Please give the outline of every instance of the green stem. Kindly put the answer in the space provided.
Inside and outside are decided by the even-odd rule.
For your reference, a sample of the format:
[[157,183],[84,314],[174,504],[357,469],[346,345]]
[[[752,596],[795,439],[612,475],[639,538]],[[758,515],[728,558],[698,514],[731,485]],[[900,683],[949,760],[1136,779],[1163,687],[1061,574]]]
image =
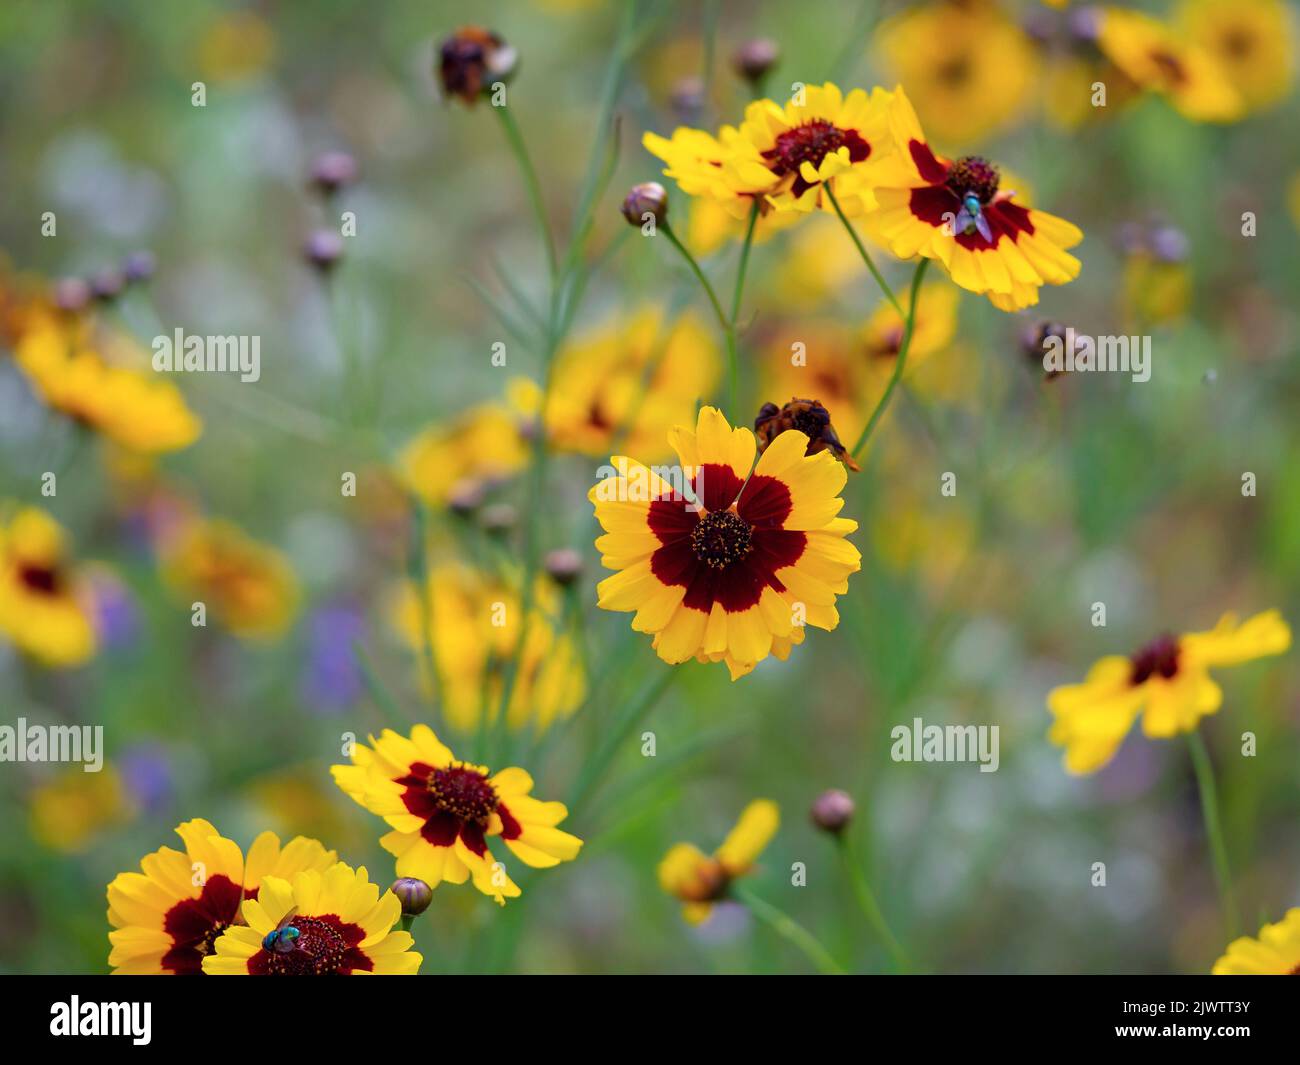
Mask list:
[[904,330],[892,375],[868,422],[851,450],[851,454],[856,457],[865,445],[887,408],[894,392],[903,374],[914,331],[917,302],[921,283],[929,261],[923,257],[919,262],[912,278],[909,302],[909,310],[905,318]]
[[759,897],[744,882],[734,881],[730,888],[732,895],[746,905],[753,914],[802,952],[816,967],[821,973],[828,975],[846,975],[845,971],[813,935],[782,911]]
[[491,108],[498,116],[510,147],[515,156],[523,176],[529,198],[546,252],[548,270],[554,288],[558,261],[553,237],[547,215],[539,181],[520,131],[509,106]]
[[[694,257],[680,240],[665,219],[659,223],[659,228],[686,261],[707,295],[724,335],[728,360],[728,414],[734,418],[736,414],[736,400],[738,388],[738,357],[735,332],[734,315],[729,319],[723,310],[714,288]],[[738,279],[736,298],[738,304],[743,274]]]
[[433,620],[430,599],[429,574],[427,552],[427,516],[423,501],[415,497],[413,539],[408,560],[408,576],[414,586],[419,610],[421,652],[429,679],[431,704],[437,705],[440,688],[432,637]]
[[1215,776],[1210,757],[1200,733],[1195,730],[1187,736],[1200,797],[1203,817],[1211,850],[1216,880],[1223,910],[1228,941],[1237,938],[1240,933],[1240,918],[1232,882],[1225,841],[1219,814]]
[[913,969],[905,951],[888,926],[881,909],[871,889],[861,865],[857,859],[855,847],[847,829],[835,838],[838,849],[857,901],[867,919],[892,956],[899,971],[907,973]]
[[730,348],[728,409],[733,419],[737,417],[738,387],[738,357],[736,335],[736,327],[739,314],[756,224],[760,211],[760,202],[756,197],[751,208],[737,271],[729,321]]
[[871,258],[859,236],[840,206],[829,183],[824,183],[823,187],[838,216],[854,243],[861,257],[884,294],[901,318],[905,314],[896,297]]

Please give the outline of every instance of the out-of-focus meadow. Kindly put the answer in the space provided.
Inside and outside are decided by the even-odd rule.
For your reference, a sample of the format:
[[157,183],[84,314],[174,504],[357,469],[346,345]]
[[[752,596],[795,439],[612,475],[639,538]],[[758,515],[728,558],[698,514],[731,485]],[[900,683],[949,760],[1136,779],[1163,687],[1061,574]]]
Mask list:
[[[1047,692],[1082,679],[1097,659],[1133,653],[1161,633],[1210,629],[1225,611],[1300,618],[1300,129],[1292,6],[1213,4],[1246,25],[1282,10],[1287,30],[1224,76],[1239,84],[1241,112],[1230,122],[1201,122],[1175,96],[1133,88],[1094,108],[1091,84],[1110,78],[1075,6],[1008,3],[7,2],[0,12],[0,501],[43,509],[65,529],[89,593],[95,652],[74,664],[24,650],[19,629],[0,639],[0,721],[103,725],[105,765],[0,764],[0,968],[19,972],[107,971],[106,885],[195,816],[245,847],[263,829],[316,837],[383,887],[394,866],[378,818],[359,808],[330,779],[347,737],[429,721],[460,755],[523,767],[585,842],[581,855],[521,881],[525,894],[502,909],[471,887],[443,884],[413,926],[426,972],[805,971],[809,962],[739,904],[692,927],[655,873],[667,849],[683,840],[711,851],[755,798],[775,801],[782,824],[749,880],[750,889],[804,925],[843,967],[891,966],[826,835],[807,816],[824,790],[845,789],[858,811],[848,831],[892,928],[918,966],[932,972],[1207,972],[1226,940],[1192,764],[1183,738],[1149,739],[1136,727],[1105,769],[1072,776],[1048,736]],[[669,219],[728,297],[744,225],[728,228],[707,217],[641,145],[642,133],[739,122],[751,87],[733,63],[736,49],[757,37],[779,45],[766,94],[784,101],[794,84],[903,85],[936,150],[1000,162],[1004,184],[1080,227],[1080,276],[1017,314],[929,273],[909,369],[853,474],[844,509],[863,562],[839,600],[836,629],[732,682],[721,664],[665,665],[626,615],[597,609],[595,585],[603,577],[588,494],[610,452],[667,459],[663,425],[723,400],[725,348],[699,285],[664,239],[644,239],[619,213],[627,188],[661,180],[669,192]],[[892,372],[896,324],[879,314],[882,298],[832,213],[760,234],[749,261],[739,332],[739,423],[750,424],[763,402],[819,398],[845,440],[856,440]],[[1224,706],[1204,720],[1244,932],[1300,903],[1300,671],[1292,653],[1220,674]],[[492,28],[519,53],[507,104],[533,160],[561,257],[590,192],[592,227],[579,248],[589,274],[560,340],[550,407],[538,423],[549,275],[525,185],[491,104],[441,99],[437,43],[468,19]],[[87,384],[82,402],[114,409],[71,418],[51,398],[61,385],[13,358],[32,312],[21,308],[50,291],[152,381],[183,396],[179,413],[168,398],[130,417],[134,392]],[[1066,373],[1049,379],[1024,338],[1044,321],[1085,333],[1150,335],[1151,379]],[[517,648],[517,620],[502,630],[485,623],[499,583],[534,559],[542,637],[525,649],[515,730],[477,727]],[[914,720],[1000,727],[1000,767],[891,760],[891,729]],[[260,380],[229,373],[149,374],[150,342],[185,333],[260,336]],[[1195,23],[1189,4],[1127,4],[1208,46],[1229,31]],[[332,195],[312,183],[321,153],[347,152],[357,169]],[[608,427],[583,407],[607,373],[628,386]],[[423,618],[409,581],[435,588],[429,650],[440,684],[424,666]],[[912,271],[870,246],[895,292]],[[626,367],[657,367],[675,383],[665,391]],[[540,432],[551,455],[539,471],[526,458]],[[568,548],[582,563],[574,584],[561,584]],[[192,602],[207,603],[206,625],[192,625]]]

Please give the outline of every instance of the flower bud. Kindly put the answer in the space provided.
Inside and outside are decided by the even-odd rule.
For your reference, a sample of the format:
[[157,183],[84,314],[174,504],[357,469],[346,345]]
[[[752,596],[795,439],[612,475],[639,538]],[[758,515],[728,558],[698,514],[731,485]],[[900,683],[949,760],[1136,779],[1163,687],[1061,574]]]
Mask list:
[[156,263],[154,255],[149,250],[140,250],[128,254],[122,264],[122,272],[128,283],[141,283],[149,280],[155,271]]
[[545,558],[545,565],[546,571],[555,582],[563,586],[571,585],[582,572],[582,555],[577,551],[570,548],[562,548],[551,551]]
[[319,229],[314,231],[304,244],[303,253],[308,262],[323,273],[331,270],[342,256],[343,252],[342,238],[335,231],[328,229]]
[[461,517],[469,516],[483,503],[484,495],[481,484],[474,481],[467,481],[454,486],[448,498],[448,507],[455,514]]
[[815,826],[830,833],[838,834],[850,823],[855,811],[855,804],[850,795],[843,790],[833,789],[823,792],[814,802],[810,811],[811,819]]
[[[1044,377],[1049,380],[1060,375],[1060,370],[1048,370],[1044,368],[1044,357],[1047,351],[1049,337],[1059,338],[1064,352],[1064,345],[1069,339],[1066,326],[1053,321],[1043,321],[1032,324],[1024,331],[1021,337],[1022,350],[1030,363],[1044,370]],[[1079,345],[1076,338],[1075,347],[1077,351]]]
[[351,155],[342,151],[329,151],[321,154],[314,160],[311,170],[311,183],[324,195],[329,196],[356,180],[357,172],[357,164]]
[[91,293],[95,299],[105,302],[111,301],[117,298],[125,288],[126,280],[124,273],[116,268],[106,268],[95,273],[90,279],[90,287]]
[[733,66],[737,74],[752,85],[757,86],[777,63],[780,57],[779,47],[773,40],[765,38],[757,38],[744,43],[736,52],[733,58]]
[[700,77],[693,75],[679,79],[673,86],[670,97],[670,104],[676,118],[682,123],[698,122],[705,106],[705,84]]
[[515,71],[518,59],[517,51],[496,34],[482,27],[466,25],[442,41],[439,47],[438,76],[445,96],[458,97],[471,107],[480,95],[490,90],[492,83],[508,81]]
[[400,900],[403,916],[414,917],[423,913],[431,903],[433,891],[425,881],[415,878],[406,877],[395,880],[390,890]]
[[652,216],[656,224],[663,224],[668,212],[668,196],[663,186],[656,182],[647,182],[633,186],[623,201],[621,210],[626,220],[631,224],[638,227],[644,224],[646,215]]
[[81,278],[70,277],[59,280],[55,285],[52,296],[54,304],[62,311],[71,312],[76,312],[84,309],[89,302],[92,294],[89,284]]

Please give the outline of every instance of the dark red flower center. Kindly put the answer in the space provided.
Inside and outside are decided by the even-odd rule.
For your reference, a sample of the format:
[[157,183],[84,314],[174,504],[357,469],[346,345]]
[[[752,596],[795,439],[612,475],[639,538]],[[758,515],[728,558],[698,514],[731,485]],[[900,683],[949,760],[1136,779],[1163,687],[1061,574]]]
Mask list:
[[427,788],[438,807],[462,821],[486,825],[499,802],[495,790],[484,774],[464,766],[453,766],[445,769],[434,769],[428,777]]
[[1187,79],[1187,74],[1182,61],[1176,56],[1161,50],[1157,50],[1150,53],[1150,59],[1155,63],[1171,86],[1181,86]]
[[58,593],[62,586],[61,574],[56,568],[37,565],[21,565],[18,570],[18,577],[21,583],[29,590],[40,594],[53,596]]
[[216,939],[231,925],[239,922],[239,908],[243,899],[257,897],[256,889],[245,892],[225,875],[209,876],[197,898],[180,900],[168,910],[163,919],[163,931],[171,937],[173,945],[161,958],[160,965],[166,971],[181,975],[196,975],[201,973],[202,958],[212,953]]
[[710,567],[721,569],[746,557],[752,549],[752,527],[733,511],[728,510],[720,512],[704,514],[690,534],[691,547],[696,557]]
[[948,88],[956,88],[962,86],[969,80],[972,70],[969,57],[963,54],[953,56],[942,63],[935,70],[934,76],[936,81]]
[[946,181],[947,187],[960,199],[970,192],[975,193],[982,204],[986,205],[991,202],[999,187],[1000,177],[998,169],[982,157],[976,156],[967,156],[959,159],[950,168]]
[[798,197],[811,186],[798,174],[805,161],[818,169],[825,157],[843,147],[847,148],[851,162],[862,162],[870,156],[871,146],[856,130],[843,130],[824,120],[816,119],[785,131],[777,136],[775,146],[762,154],[772,172],[780,177],[793,173],[797,177],[791,191]]
[[1173,635],[1164,634],[1149,643],[1131,659],[1132,669],[1131,684],[1137,686],[1158,675],[1167,679],[1173,678],[1178,671],[1179,649],[1178,641]]

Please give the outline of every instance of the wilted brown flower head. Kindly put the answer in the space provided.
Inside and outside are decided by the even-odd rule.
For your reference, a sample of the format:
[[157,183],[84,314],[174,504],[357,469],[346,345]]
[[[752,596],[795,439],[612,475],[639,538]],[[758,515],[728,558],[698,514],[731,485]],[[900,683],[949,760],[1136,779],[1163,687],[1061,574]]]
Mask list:
[[517,52],[498,35],[482,27],[466,26],[458,29],[440,43],[438,74],[445,95],[458,97],[468,105],[473,105],[479,96],[495,82],[507,80],[514,72],[517,62]]
[[839,438],[831,423],[830,412],[817,400],[794,398],[779,409],[774,403],[764,403],[754,423],[760,451],[765,450],[770,443],[783,432],[792,429],[802,432],[810,439],[805,453],[809,455],[829,449],[847,468],[856,472],[860,468]]

